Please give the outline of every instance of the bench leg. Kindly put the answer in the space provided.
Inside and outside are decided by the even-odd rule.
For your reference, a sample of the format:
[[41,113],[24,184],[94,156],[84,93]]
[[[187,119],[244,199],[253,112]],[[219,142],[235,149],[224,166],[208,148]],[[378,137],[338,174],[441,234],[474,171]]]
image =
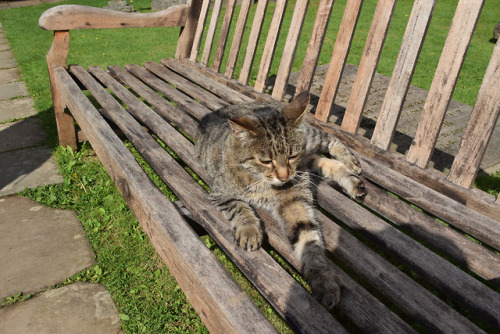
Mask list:
[[73,149],[77,149],[77,144],[74,121],[73,117],[69,114],[65,112],[65,104],[61,98],[57,83],[54,76],[54,69],[57,67],[65,67],[69,48],[69,31],[55,31],[52,46],[46,56],[52,93],[56,121],[59,140],[59,144],[64,147],[69,146]]

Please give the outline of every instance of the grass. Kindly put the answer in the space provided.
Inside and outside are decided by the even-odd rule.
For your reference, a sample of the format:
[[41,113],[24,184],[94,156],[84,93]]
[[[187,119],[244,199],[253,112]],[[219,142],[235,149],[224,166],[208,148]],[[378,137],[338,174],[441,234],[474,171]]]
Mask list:
[[[47,143],[53,148],[65,183],[25,191],[21,193],[47,206],[75,210],[96,253],[96,265],[66,280],[62,285],[78,281],[91,281],[106,284],[119,308],[125,332],[207,332],[205,328],[152,246],[89,145],[85,145],[77,152],[57,146],[57,137],[45,60],[45,54],[50,48],[52,33],[38,28],[37,21],[40,15],[54,4],[0,11],[0,19],[31,95],[48,136]],[[95,65],[138,63],[157,60],[174,55],[179,28],[88,30],[72,31],[69,57],[68,64]],[[487,1],[484,8],[453,98],[465,103],[473,104],[493,46],[490,42],[492,28],[497,21],[492,1]],[[432,35],[425,44],[413,80],[414,85],[428,89],[432,80],[432,69],[436,67],[457,0],[438,1],[430,29]],[[397,5],[378,68],[379,72],[386,75],[391,74],[413,1],[399,0]],[[253,298],[264,313],[268,315],[281,333],[290,331],[270,307],[250,285],[239,271],[208,236],[202,239]],[[361,15],[348,62],[358,64],[375,4],[373,0],[366,0]],[[346,0],[336,0],[324,48],[319,59],[320,64],[328,63]],[[478,178],[477,186],[497,195],[500,188],[500,172],[493,176]],[[277,52],[283,52],[285,35],[288,29],[294,1],[290,1],[278,44]],[[318,0],[312,0],[303,30],[305,34],[311,31]],[[307,38],[301,38],[293,71],[300,69],[307,45]],[[172,201],[175,197],[159,178],[144,165],[157,185]],[[108,0],[78,0],[65,3],[103,7]],[[137,10],[148,12],[151,0],[130,0]],[[30,297],[16,294],[4,302],[12,304]],[[269,26],[274,3],[270,2],[263,31]],[[261,37],[255,63],[260,59],[265,39]],[[279,63],[274,60],[270,75],[276,74]],[[241,56],[236,69],[236,77],[241,67],[242,60]],[[251,77],[256,77],[257,69],[254,64]],[[242,44],[244,50],[248,37],[248,31]],[[251,15],[256,11],[253,5]],[[133,153],[133,147],[127,144]]]

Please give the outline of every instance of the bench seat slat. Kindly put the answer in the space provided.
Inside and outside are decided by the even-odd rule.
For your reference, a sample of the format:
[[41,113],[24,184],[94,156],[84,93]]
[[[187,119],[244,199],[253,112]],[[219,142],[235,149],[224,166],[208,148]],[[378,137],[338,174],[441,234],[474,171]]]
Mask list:
[[396,62],[381,108],[375,128],[371,140],[374,145],[386,150],[388,149],[396,128],[403,106],[404,102],[413,74],[417,61],[432,15],[437,0],[419,0],[414,3]]
[[484,2],[484,0],[460,0],[457,6],[447,38],[422,111],[421,118],[407,156],[407,160],[423,168],[427,166],[435,146],[444,118],[446,111],[451,100],[453,91],[469,45]]
[[79,124],[85,132],[100,159],[158,252],[209,329],[214,332],[231,332],[238,331],[253,333],[259,331],[274,332],[274,329],[250,300],[243,295],[241,289],[186,223],[168,200],[152,183],[130,153],[64,69],[58,67],[55,71],[56,80],[65,83],[61,88],[61,93]]

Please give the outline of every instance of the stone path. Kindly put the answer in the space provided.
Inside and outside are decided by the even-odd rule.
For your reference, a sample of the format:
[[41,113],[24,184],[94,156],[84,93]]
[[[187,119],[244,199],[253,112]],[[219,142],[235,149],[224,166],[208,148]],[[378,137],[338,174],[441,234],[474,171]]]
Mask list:
[[[0,301],[21,292],[25,295],[30,294],[34,297],[13,305],[0,307],[0,333],[119,333],[121,326],[119,314],[110,294],[103,285],[92,283],[76,283],[54,289],[50,287],[60,284],[70,277],[95,264],[95,255],[75,212],[48,208],[29,199],[14,195],[26,188],[33,188],[44,185],[61,183],[63,179],[59,172],[50,147],[45,144],[46,135],[40,124],[32,99],[22,78],[0,22],[0,255]],[[0,1],[0,9],[52,2],[56,0]]]

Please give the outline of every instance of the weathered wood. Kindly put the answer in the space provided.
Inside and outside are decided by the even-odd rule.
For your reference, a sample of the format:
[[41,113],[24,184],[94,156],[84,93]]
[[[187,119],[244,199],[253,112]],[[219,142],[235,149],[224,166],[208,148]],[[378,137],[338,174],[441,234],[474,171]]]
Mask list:
[[484,0],[461,0],[458,4],[434,77],[422,112],[421,118],[407,156],[408,161],[422,167],[426,167],[434,149],[444,118],[449,103],[463,62],[484,2]]
[[184,26],[188,15],[189,5],[177,5],[156,13],[128,13],[107,9],[76,5],[59,5],[48,10],[39,18],[39,25],[42,29],[58,31],[60,30],[93,29],[122,28],[128,27],[130,28],[147,27],[169,27]]
[[[203,0],[203,3],[200,12],[198,20],[195,34],[192,47],[190,54],[190,61],[197,61],[198,56],[202,38],[207,16],[210,3],[210,0]],[[178,57],[175,58],[179,59]]]
[[246,297],[241,289],[186,223],[168,200],[152,183],[130,153],[63,68],[56,68],[55,73],[56,81],[66,83],[61,86],[61,91],[80,126],[83,128],[99,158],[105,167],[158,252],[198,313],[210,331],[219,332],[232,332],[239,331],[253,333],[263,331],[271,332],[275,330],[250,300]]
[[249,79],[250,74],[254,59],[255,53],[260,35],[265,14],[267,6],[268,0],[260,0],[258,2],[256,11],[250,32],[248,43],[246,47],[245,55],[240,73],[238,80],[243,84],[247,84]]
[[346,131],[352,133],[356,133],[360,123],[363,109],[365,105],[380,56],[395,6],[396,0],[378,0],[372,22],[354,84],[350,94],[350,96],[342,123],[341,128]]
[[339,86],[341,76],[344,68],[359,15],[363,1],[364,0],[348,0],[336,40],[323,87],[316,110],[315,117],[323,122],[327,121],[332,106]]
[[303,0],[301,1],[297,1],[295,7],[289,29],[278,71],[273,89],[272,96],[275,100],[281,101],[287,88],[288,80],[290,74],[299,40],[309,1],[310,0]]
[[388,149],[396,128],[403,106],[404,102],[413,74],[421,48],[423,44],[436,2],[436,0],[417,0],[414,4],[407,26],[396,62],[378,118],[371,140],[373,144],[383,149]]
[[277,0],[271,23],[266,40],[256,80],[254,87],[257,92],[264,92],[265,86],[275,51],[279,34],[283,19],[287,3],[287,0]]
[[219,72],[226,45],[227,38],[229,33],[230,26],[236,2],[236,0],[228,0],[227,6],[220,33],[219,35],[217,47],[212,67],[215,71]]
[[67,63],[67,57],[69,49],[69,31],[55,31],[51,48],[50,49],[46,56],[53,101],[54,110],[59,141],[59,145],[64,147],[68,146],[73,149],[77,149],[77,142],[73,117],[69,114],[65,112],[65,102],[61,98],[58,85],[55,80],[54,75],[54,70],[58,67],[65,67]]
[[[203,188],[159,145],[121,106],[119,102],[115,100],[97,82],[93,82],[81,67],[73,67],[72,71],[85,85],[103,107],[107,117],[120,127],[138,150],[178,196],[197,221],[201,223],[246,275],[260,290],[283,316],[291,319],[292,323],[297,329],[307,332],[326,332],[332,329],[341,332],[346,332],[315,300],[262,249],[252,252],[248,252],[236,246],[233,240],[233,233],[228,222],[223,216],[210,202]],[[313,311],[317,317],[315,321],[305,315]],[[142,108],[144,112],[154,112],[148,108]],[[290,298],[297,298],[301,302],[293,302]]]
[[467,188],[471,186],[475,178],[485,151],[492,133],[495,127],[500,111],[500,96],[497,91],[500,86],[500,42],[497,41],[492,57],[487,69],[475,104],[473,110],[462,139],[458,153],[455,158],[449,174],[448,179],[453,182]]
[[[318,203],[331,214],[340,219],[347,225],[358,232],[365,235],[395,256],[420,275],[430,284],[447,294],[452,298],[460,302],[461,306],[466,307],[477,316],[482,318],[493,326],[500,327],[500,295],[437,255],[396,229],[392,228],[384,221],[333,189],[321,183],[318,187]],[[363,159],[362,167],[366,166]]]
[[196,71],[182,63],[176,61],[171,59],[162,59],[162,63],[166,66],[172,70],[205,88],[221,97],[225,100],[231,103],[236,103],[249,102],[253,100],[245,95],[239,93],[232,90],[228,87],[216,81],[211,80],[203,76],[200,76]]
[[231,47],[226,66],[226,70],[224,75],[231,78],[233,76],[243,36],[244,31],[248,16],[251,3],[251,0],[243,0],[241,4],[240,9],[238,20],[236,25]]
[[[189,57],[194,46],[195,40],[195,36],[197,33],[198,20],[200,16],[201,6],[202,0],[195,0],[191,1],[189,9],[187,15],[185,26],[181,28],[181,32],[178,40],[175,57],[176,59],[185,58]],[[199,40],[198,42],[198,48],[199,46]]]
[[320,54],[330,17],[334,1],[335,0],[322,0],[320,3],[306,53],[298,81],[295,96],[304,91],[309,91],[311,86],[317,63]]
[[[477,189],[466,189],[446,180],[443,174],[433,169],[422,169],[407,162],[401,154],[394,152],[383,150],[373,145],[365,138],[347,133],[330,124],[326,124],[316,120],[311,117],[307,117],[311,123],[327,132],[334,134],[349,147],[358,152],[368,159],[378,160],[380,163],[380,170],[391,169],[396,172],[438,192],[445,196],[494,220],[498,220],[500,216],[500,203],[495,203],[495,197]],[[390,185],[381,185],[392,191]],[[373,177],[365,172],[364,172],[369,178]]]
[[212,10],[212,14],[209,27],[208,29],[203,52],[200,63],[205,66],[208,66],[209,61],[213,42],[216,31],[218,21],[222,4],[222,0],[215,0],[215,2]]
[[229,104],[228,103],[204,89],[179,75],[162,65],[155,62],[146,62],[143,66],[159,77],[173,85],[178,89],[195,99],[200,101],[201,104],[213,110],[221,108]]
[[443,224],[438,223],[435,219],[408,204],[393,196],[369,182],[365,182],[367,193],[364,199],[363,204],[369,207],[407,232],[414,236],[442,254],[447,256],[463,266],[474,272],[479,276],[497,285],[500,285],[500,256],[472,240],[466,236],[454,230]]

